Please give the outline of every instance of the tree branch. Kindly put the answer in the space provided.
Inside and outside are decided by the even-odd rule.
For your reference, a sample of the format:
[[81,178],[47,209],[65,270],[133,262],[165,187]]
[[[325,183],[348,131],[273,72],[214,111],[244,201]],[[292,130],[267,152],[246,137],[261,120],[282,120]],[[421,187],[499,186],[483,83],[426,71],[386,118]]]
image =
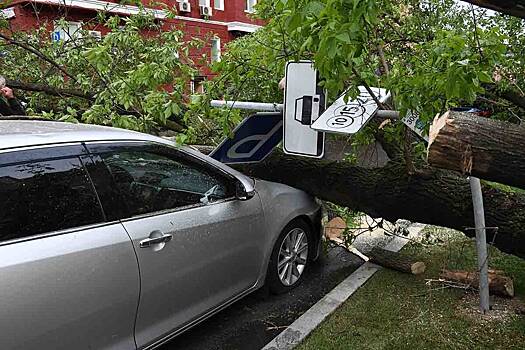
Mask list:
[[85,93],[79,90],[71,89],[60,89],[51,87],[47,85],[41,84],[27,83],[19,81],[13,80],[7,80],[7,85],[12,88],[19,89],[25,91],[41,92],[45,93],[49,95],[63,97],[77,97],[91,101],[95,100],[94,95]]
[[25,50],[30,52],[38,57],[42,60],[49,63],[56,68],[65,75],[74,81],[77,82],[76,78],[68,72],[62,67],[52,59],[47,56],[38,50],[25,43],[16,40],[5,35],[0,32],[0,39],[2,39],[11,45],[17,46]]

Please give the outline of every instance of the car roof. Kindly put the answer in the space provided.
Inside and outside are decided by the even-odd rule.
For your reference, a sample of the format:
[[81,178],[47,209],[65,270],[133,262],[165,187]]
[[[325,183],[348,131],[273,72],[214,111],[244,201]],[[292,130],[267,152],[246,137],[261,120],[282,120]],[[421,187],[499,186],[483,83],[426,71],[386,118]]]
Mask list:
[[[26,147],[68,143],[95,141],[148,141],[165,144],[173,146],[174,142],[158,137],[124,129],[84,124],[79,124],[53,121],[31,120],[0,120],[0,152],[7,150]],[[243,183],[247,191],[252,191],[254,184],[253,180],[239,172],[216,160],[207,156],[192,148],[188,147],[178,148],[183,152],[210,164],[235,177]]]
[[92,125],[50,121],[14,120],[0,120],[0,150],[31,146],[78,142],[120,140],[130,140],[151,141],[167,143],[164,139],[150,135],[123,129]]

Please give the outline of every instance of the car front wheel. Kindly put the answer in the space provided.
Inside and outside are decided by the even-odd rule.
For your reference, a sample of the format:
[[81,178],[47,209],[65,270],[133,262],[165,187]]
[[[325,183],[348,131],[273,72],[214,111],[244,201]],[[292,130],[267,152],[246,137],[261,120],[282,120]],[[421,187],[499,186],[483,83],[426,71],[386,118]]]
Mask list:
[[301,219],[295,219],[284,228],[276,242],[273,249],[269,265],[267,276],[267,282],[271,292],[278,294],[283,293],[299,285],[303,278],[306,271],[310,264],[310,256],[314,251],[312,241],[312,232],[308,223]]

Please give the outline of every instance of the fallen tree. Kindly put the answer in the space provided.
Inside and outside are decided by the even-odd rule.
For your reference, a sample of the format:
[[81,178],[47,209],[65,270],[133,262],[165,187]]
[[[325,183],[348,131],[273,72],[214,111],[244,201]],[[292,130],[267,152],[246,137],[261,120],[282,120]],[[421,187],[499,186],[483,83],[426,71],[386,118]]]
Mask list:
[[435,167],[459,171],[463,174],[471,174],[477,177],[518,187],[525,188],[525,127],[509,123],[476,116],[471,114],[449,111],[442,116],[434,120],[429,132],[428,160],[429,164]]
[[[327,161],[289,156],[275,150],[266,160],[260,163],[243,165],[240,169],[246,173],[262,179],[284,183],[304,190],[321,199],[364,212],[373,217],[381,217],[392,222],[401,218],[418,222],[448,227],[462,231],[469,236],[474,236],[475,232],[471,229],[474,225],[471,193],[468,180],[452,172],[428,167],[409,173],[403,161],[390,161],[384,168],[368,169],[355,166],[347,162]],[[502,251],[525,258],[525,195],[505,192],[488,186],[483,186],[487,227],[497,227],[497,230],[488,230],[486,238]]]
[[518,17],[525,18],[525,0],[463,0],[463,1],[482,7],[486,8],[506,14]]

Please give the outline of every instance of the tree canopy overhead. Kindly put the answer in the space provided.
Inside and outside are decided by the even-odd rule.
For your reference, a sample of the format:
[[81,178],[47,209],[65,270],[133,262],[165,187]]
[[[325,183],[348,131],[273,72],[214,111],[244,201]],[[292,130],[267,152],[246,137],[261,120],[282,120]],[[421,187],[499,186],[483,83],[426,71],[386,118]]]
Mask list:
[[[525,112],[525,41],[525,27],[522,19],[499,14],[452,0],[403,1],[343,0],[285,0],[279,1],[261,1],[257,13],[268,21],[268,25],[257,33],[233,43],[218,68],[220,83],[216,85],[220,91],[228,93],[227,99],[266,100],[272,102],[281,97],[276,84],[283,75],[285,63],[290,60],[313,59],[332,99],[349,88],[349,98],[356,94],[358,85],[384,87],[392,92],[393,100],[390,106],[404,114],[411,110],[417,112],[423,122],[428,124],[435,116],[455,107],[475,107],[491,114],[491,118],[521,125]],[[473,236],[472,206],[468,181],[458,173],[428,167],[425,157],[425,144],[406,129],[399,120],[386,123],[372,122],[364,131],[345,141],[351,143],[366,143],[378,140],[391,158],[386,167],[366,170],[349,162],[320,162],[275,154],[262,164],[245,166],[244,170],[257,176],[294,185],[327,200],[391,220],[401,218],[453,227]],[[491,183],[484,183],[487,225],[500,228],[487,233],[499,248],[525,257],[524,191]]]

